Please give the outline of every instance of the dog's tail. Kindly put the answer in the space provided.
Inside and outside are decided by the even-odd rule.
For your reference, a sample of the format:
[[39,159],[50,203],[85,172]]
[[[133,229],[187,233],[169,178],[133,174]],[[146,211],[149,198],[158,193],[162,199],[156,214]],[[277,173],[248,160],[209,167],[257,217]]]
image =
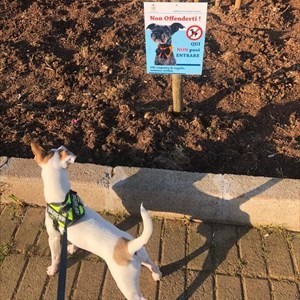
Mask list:
[[153,225],[152,220],[146,209],[142,206],[144,205],[142,203],[140,209],[143,222],[143,231],[141,235],[139,237],[128,242],[128,251],[131,256],[132,256],[147,243],[153,231]]

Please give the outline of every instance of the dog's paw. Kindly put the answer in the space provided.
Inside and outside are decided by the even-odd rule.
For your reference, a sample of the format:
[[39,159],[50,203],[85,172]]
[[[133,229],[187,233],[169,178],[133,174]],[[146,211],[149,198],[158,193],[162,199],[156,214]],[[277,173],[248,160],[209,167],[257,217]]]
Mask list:
[[58,268],[56,267],[50,266],[47,268],[47,272],[48,276],[52,276],[56,274],[58,270]]
[[72,254],[76,253],[77,249],[78,249],[75,245],[71,244],[69,245],[68,245],[67,249],[68,253],[72,255]]
[[156,281],[160,281],[162,277],[162,273],[160,271],[156,272],[158,273],[152,272],[152,278]]

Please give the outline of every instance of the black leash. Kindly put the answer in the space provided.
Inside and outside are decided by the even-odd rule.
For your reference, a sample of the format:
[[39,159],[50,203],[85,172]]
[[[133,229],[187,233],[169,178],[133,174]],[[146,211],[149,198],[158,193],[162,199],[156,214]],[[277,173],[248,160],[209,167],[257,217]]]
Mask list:
[[63,235],[62,234],[61,252],[61,256],[59,270],[58,283],[57,300],[64,300],[65,298],[66,275],[67,263],[67,218],[65,221]]

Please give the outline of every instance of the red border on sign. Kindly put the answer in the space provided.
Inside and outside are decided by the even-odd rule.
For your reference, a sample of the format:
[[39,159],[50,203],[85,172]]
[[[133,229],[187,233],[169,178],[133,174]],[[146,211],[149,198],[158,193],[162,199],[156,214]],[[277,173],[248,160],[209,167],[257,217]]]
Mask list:
[[[191,25],[193,26],[188,27],[186,31],[186,36],[191,40],[197,40],[201,38],[203,34],[203,31],[200,26],[196,25]],[[193,36],[196,32],[196,36],[194,38]],[[200,30],[200,34],[198,37],[198,33]]]

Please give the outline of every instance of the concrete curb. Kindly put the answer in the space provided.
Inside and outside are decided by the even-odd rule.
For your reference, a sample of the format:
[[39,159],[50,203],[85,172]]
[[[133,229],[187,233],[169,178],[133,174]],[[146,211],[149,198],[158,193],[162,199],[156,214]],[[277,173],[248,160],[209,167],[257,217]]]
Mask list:
[[[195,173],[155,169],[99,166],[100,165],[74,163],[69,169],[70,178],[72,183],[72,188],[77,191],[86,204],[97,211],[107,211],[118,213],[126,211],[132,214],[139,214],[139,206],[142,201],[145,207],[151,211],[152,216],[177,217],[185,217],[199,219],[203,221],[226,223],[240,225],[265,226],[269,225],[282,226],[289,230],[300,231],[300,180],[247,176]],[[30,204],[45,206],[40,169],[32,159],[9,158],[0,157],[0,175],[1,201],[6,203],[11,201],[11,194]]]

